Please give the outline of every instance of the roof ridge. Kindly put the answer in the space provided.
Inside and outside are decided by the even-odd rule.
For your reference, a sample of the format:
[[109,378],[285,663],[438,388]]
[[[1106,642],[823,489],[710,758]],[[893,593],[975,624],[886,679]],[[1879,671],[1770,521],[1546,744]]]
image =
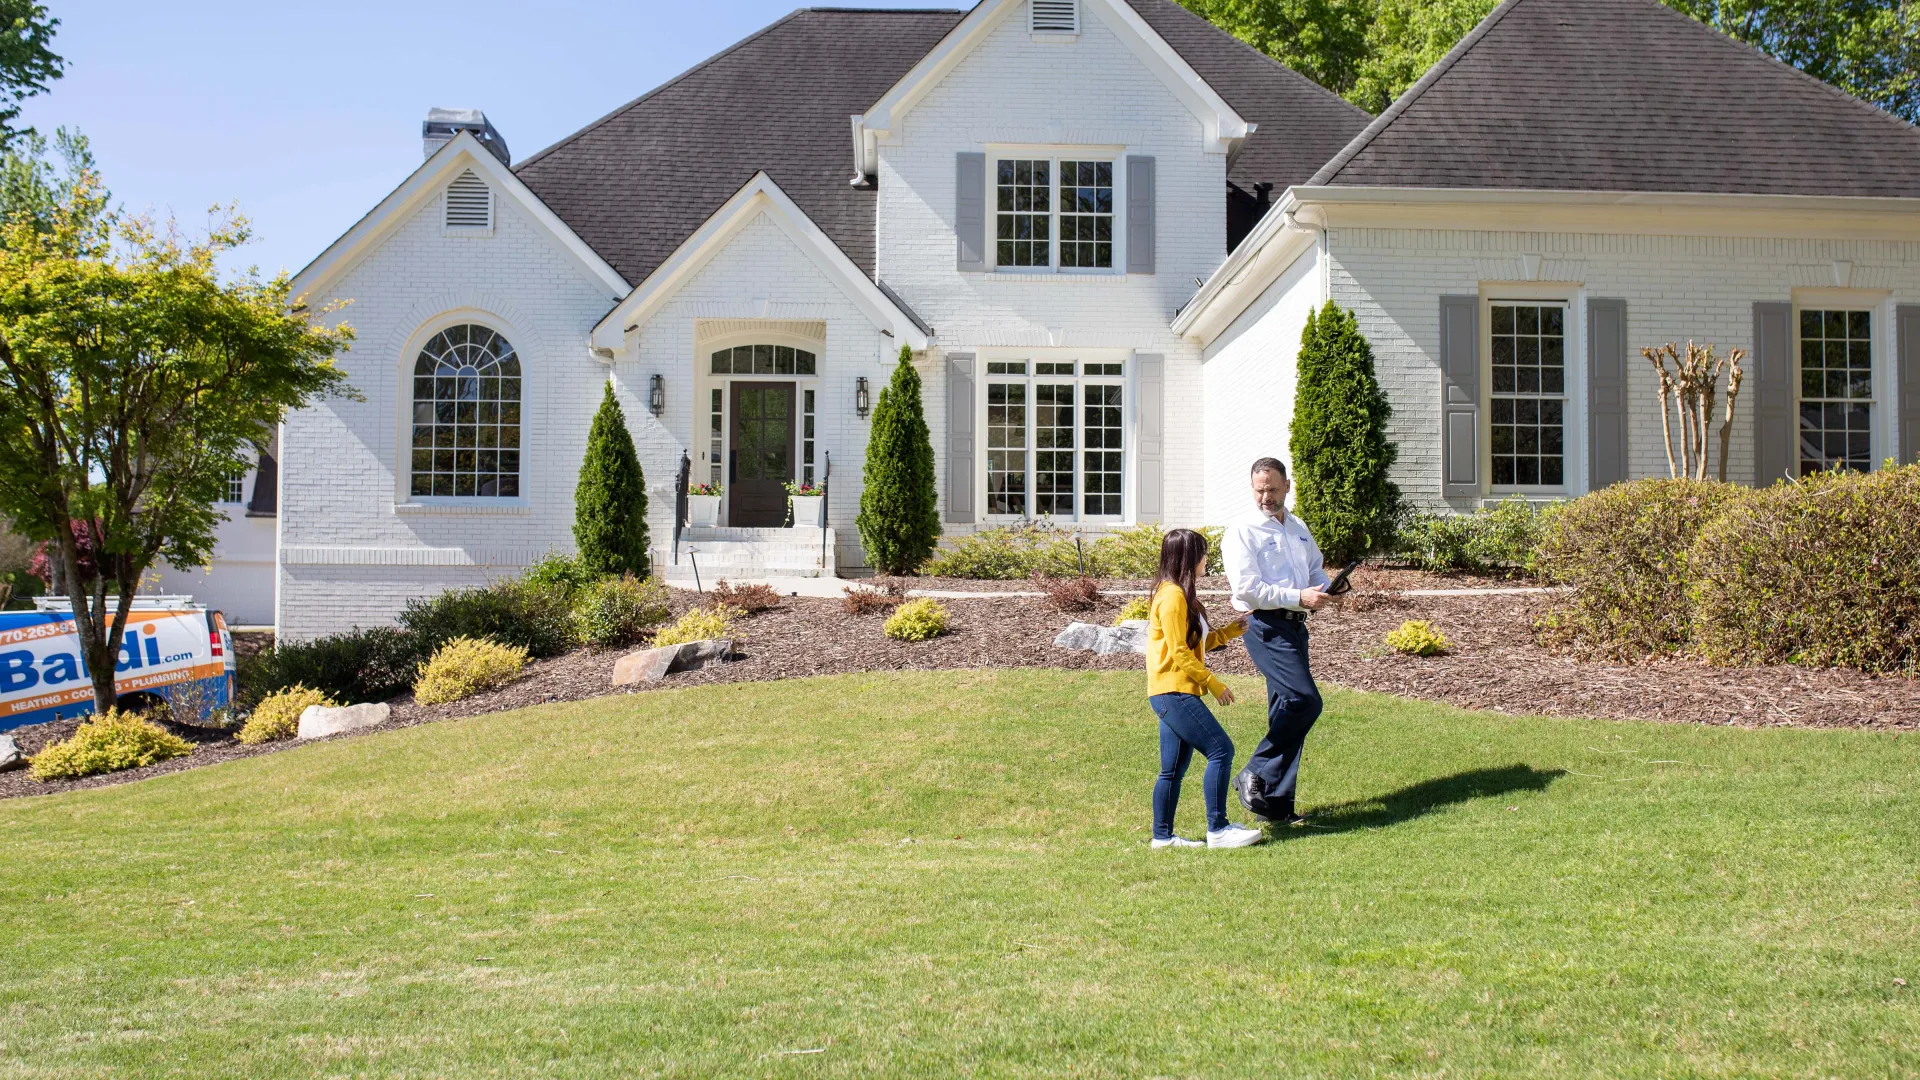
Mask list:
[[1503,0],[1500,4],[1452,48],[1443,58],[1393,102],[1345,147],[1307,181],[1307,187],[1328,184],[1349,163],[1469,52],[1510,12],[1525,0]]
[[[1164,5],[1198,21],[1240,49],[1250,53],[1262,61],[1302,81],[1314,90],[1355,111],[1365,114],[1365,110],[1297,70],[1269,55],[1175,0],[1162,0]],[[1178,47],[1169,41],[1168,46],[1178,53]],[[1123,0],[1131,6],[1134,0]]]
[[514,173],[535,163],[562,147],[575,141],[625,112],[672,87],[813,9],[799,8],[767,25],[699,62],[659,85],[620,105],[546,147],[524,159],[513,167]]

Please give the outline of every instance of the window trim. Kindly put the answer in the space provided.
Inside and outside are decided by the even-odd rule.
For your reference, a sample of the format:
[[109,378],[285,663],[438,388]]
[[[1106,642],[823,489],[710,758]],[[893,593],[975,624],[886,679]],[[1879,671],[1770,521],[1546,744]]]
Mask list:
[[[1104,349],[1069,350],[1000,348],[976,350],[977,382],[975,409],[976,521],[982,525],[1005,525],[1044,520],[1062,523],[1102,526],[1132,524],[1138,464],[1136,424],[1136,372],[1132,350]],[[1030,391],[1028,397],[1026,461],[1028,512],[1022,515],[995,514],[988,511],[988,388],[992,383],[1020,381],[1029,387],[1051,380],[1070,380],[1075,387],[1074,512],[1071,516],[1034,514],[1035,437],[1036,404]],[[1086,403],[1081,388],[1088,385],[1121,386],[1121,512],[1116,515],[1088,515],[1084,513]],[[1074,376],[1036,374],[1037,363],[1072,362],[1077,366]],[[1025,362],[1029,368],[1024,376],[988,374],[991,363]],[[1120,364],[1120,375],[1085,375],[1085,364]]]
[[[1480,392],[1478,430],[1483,495],[1494,498],[1518,495],[1527,499],[1554,499],[1574,497],[1588,489],[1586,452],[1587,361],[1585,288],[1558,285],[1481,283],[1478,336]],[[1494,396],[1492,373],[1492,307],[1513,305],[1557,305],[1563,308],[1564,369],[1562,438],[1563,482],[1558,485],[1499,485],[1493,479],[1492,417]]]
[[[1115,145],[1011,144],[990,144],[985,147],[985,272],[1013,276],[1078,277],[1126,277],[1127,190],[1125,165],[1128,147]],[[1113,171],[1112,267],[1060,267],[1060,162],[1065,160],[1109,163]],[[998,227],[997,190],[998,164],[1004,160],[1041,160],[1049,161],[1050,191],[1048,262],[1046,266],[1001,266],[998,262]]]
[[[531,506],[529,488],[538,471],[536,428],[532,420],[544,406],[542,381],[532,372],[536,360],[520,343],[533,339],[499,314],[475,308],[460,308],[438,314],[414,331],[397,357],[393,470],[393,497],[396,510],[438,507],[450,510],[466,509],[484,513]],[[444,329],[466,323],[483,326],[508,339],[521,361],[520,492],[518,496],[416,496],[411,494],[412,383],[414,366],[425,345]]]
[[[1884,294],[1846,295],[1837,291],[1796,293],[1789,310],[1790,372],[1793,398],[1790,414],[1794,443],[1792,458],[1793,476],[1801,478],[1800,415],[1803,402],[1802,339],[1801,318],[1803,311],[1829,311],[1864,312],[1869,315],[1869,398],[1844,400],[1863,403],[1868,407],[1869,450],[1867,457],[1867,472],[1879,470],[1888,455],[1883,452],[1888,428],[1881,405],[1888,398],[1881,385],[1884,370],[1890,361],[1884,342],[1887,335],[1882,327],[1890,327],[1892,322],[1886,311]],[[1835,399],[1819,398],[1814,401],[1823,402]]]

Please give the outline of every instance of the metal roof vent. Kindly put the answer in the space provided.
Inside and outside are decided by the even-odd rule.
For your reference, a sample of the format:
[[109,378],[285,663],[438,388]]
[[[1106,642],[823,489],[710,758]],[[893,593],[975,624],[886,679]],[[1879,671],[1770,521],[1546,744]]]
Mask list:
[[1034,34],[1057,34],[1074,35],[1079,33],[1078,10],[1077,0],[1030,0],[1030,32]]
[[445,210],[445,226],[450,229],[490,230],[492,226],[492,191],[471,169],[465,171],[450,184],[446,191]]
[[430,109],[422,126],[424,156],[430,157],[461,131],[471,132],[477,140],[505,165],[511,165],[510,152],[504,140],[482,111],[477,109],[450,109],[437,107]]

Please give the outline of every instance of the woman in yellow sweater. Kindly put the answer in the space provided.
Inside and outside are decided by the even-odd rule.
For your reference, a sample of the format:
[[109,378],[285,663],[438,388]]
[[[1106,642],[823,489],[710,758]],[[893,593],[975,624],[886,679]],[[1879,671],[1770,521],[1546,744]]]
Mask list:
[[1164,537],[1158,572],[1153,584],[1146,655],[1150,704],[1160,721],[1161,770],[1153,793],[1153,848],[1198,848],[1202,842],[1176,836],[1172,826],[1180,788],[1195,749],[1208,759],[1202,783],[1207,813],[1207,848],[1245,847],[1265,839],[1264,833],[1229,822],[1225,809],[1234,746],[1201,697],[1210,692],[1223,707],[1234,702],[1232,691],[1205,666],[1204,653],[1240,636],[1246,630],[1244,616],[1218,630],[1210,629],[1196,593],[1196,581],[1204,574],[1208,556],[1207,540],[1194,530],[1174,529]]

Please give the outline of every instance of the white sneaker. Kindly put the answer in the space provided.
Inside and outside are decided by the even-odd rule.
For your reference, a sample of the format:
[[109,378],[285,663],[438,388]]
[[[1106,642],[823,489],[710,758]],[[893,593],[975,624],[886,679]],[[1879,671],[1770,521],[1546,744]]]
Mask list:
[[1246,847],[1263,842],[1267,837],[1263,831],[1229,823],[1225,829],[1207,832],[1206,846],[1211,849]]
[[1184,838],[1176,835],[1165,839],[1154,839],[1150,841],[1150,847],[1154,849],[1171,848],[1200,848],[1208,846],[1200,841]]

